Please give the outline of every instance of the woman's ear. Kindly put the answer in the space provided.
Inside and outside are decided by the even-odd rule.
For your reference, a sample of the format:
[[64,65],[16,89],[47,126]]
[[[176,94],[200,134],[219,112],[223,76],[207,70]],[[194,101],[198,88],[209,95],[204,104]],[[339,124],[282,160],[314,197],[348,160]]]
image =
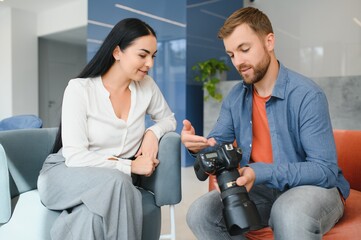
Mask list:
[[117,47],[113,50],[113,56],[116,61],[120,60],[120,53],[121,51],[119,46],[115,46]]

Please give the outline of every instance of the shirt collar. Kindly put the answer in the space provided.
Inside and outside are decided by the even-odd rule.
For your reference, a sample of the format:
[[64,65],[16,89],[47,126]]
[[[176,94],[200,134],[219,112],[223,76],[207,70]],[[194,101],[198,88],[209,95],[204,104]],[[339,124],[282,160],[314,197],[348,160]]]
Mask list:
[[[276,97],[282,99],[286,98],[285,97],[286,88],[288,80],[288,71],[286,67],[280,62],[278,60],[279,66],[279,70],[277,78],[276,83],[273,90],[271,95],[272,97]],[[253,84],[247,84],[243,82],[243,86],[247,91],[251,91],[252,93],[253,88]]]
[[272,94],[273,97],[278,97],[276,98],[284,99],[285,97],[286,88],[288,80],[288,71],[287,69],[282,63],[278,62],[279,64],[279,70],[275,86],[274,87]]

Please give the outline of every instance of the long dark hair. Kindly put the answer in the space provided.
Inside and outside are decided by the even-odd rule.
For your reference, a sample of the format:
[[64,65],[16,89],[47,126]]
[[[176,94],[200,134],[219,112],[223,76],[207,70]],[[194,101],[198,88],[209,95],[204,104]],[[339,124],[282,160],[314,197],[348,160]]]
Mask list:
[[[148,24],[141,20],[136,18],[127,18],[118,22],[112,29],[105,39],[95,55],[85,67],[77,77],[78,78],[89,78],[101,76],[105,74],[110,68],[114,64],[115,60],[113,56],[113,51],[118,45],[122,51],[124,50],[133,43],[135,39],[143,36],[152,35],[156,38],[156,33]],[[53,146],[52,153],[58,152],[62,147],[61,123],[60,121],[58,132]]]

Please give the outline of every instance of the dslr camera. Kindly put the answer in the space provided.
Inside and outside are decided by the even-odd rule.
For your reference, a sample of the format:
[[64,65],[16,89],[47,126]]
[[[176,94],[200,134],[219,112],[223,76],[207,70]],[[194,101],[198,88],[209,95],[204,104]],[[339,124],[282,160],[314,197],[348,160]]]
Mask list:
[[262,227],[259,213],[254,203],[250,199],[247,191],[244,186],[239,186],[236,184],[236,180],[239,176],[238,167],[242,157],[242,152],[240,148],[236,148],[230,143],[225,143],[214,148],[214,151],[203,153],[198,153],[194,165],[195,174],[199,180],[203,181],[207,179],[209,175],[215,175],[221,192],[221,197],[224,208],[223,209],[223,214],[228,232],[233,236],[242,234],[250,230],[256,230]]

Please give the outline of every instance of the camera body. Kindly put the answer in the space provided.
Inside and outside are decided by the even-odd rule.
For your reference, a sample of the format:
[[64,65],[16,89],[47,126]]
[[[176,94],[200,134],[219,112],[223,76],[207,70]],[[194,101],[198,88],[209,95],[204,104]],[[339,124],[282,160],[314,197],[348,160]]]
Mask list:
[[221,192],[221,197],[224,208],[223,213],[227,228],[230,235],[239,235],[250,230],[256,230],[262,227],[259,213],[254,203],[250,199],[247,191],[245,187],[236,185],[236,181],[239,176],[238,167],[242,157],[242,152],[240,148],[236,148],[230,143],[225,143],[218,146],[212,151],[204,153],[199,153],[194,164],[194,168],[197,178],[202,181],[206,180],[209,175],[215,175]]
[[214,151],[205,153],[199,153],[197,156],[197,160],[194,165],[195,172],[198,179],[202,181],[206,180],[209,174],[213,175],[217,175],[225,171],[229,171],[237,168],[241,160],[242,156],[241,148],[234,148],[232,144],[224,144],[217,147]]

